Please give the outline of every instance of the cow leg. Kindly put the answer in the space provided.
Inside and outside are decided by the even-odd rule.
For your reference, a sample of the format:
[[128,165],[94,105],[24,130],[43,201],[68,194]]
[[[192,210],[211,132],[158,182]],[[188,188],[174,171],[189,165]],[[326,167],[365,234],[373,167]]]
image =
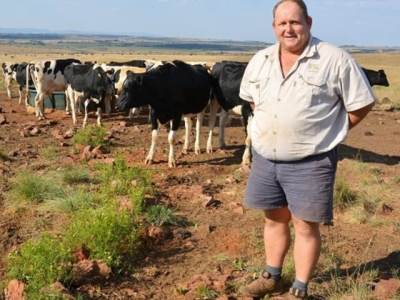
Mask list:
[[133,108],[129,110],[129,114],[128,116],[129,120],[133,120],[134,117],[139,115],[141,109],[140,107],[138,108]]
[[24,94],[23,90],[24,90],[22,86],[19,86],[19,104],[22,104],[23,92]]
[[[66,91],[65,90],[66,100],[66,114],[69,114],[69,111],[72,111],[72,116],[73,124],[75,127],[77,123],[76,108],[76,104],[75,106],[76,101],[75,97],[75,93],[71,87],[69,85]],[[79,99],[79,96],[76,98]]]
[[219,107],[219,105],[216,99],[211,99],[210,102],[210,107],[209,120],[208,124],[209,132],[206,149],[207,154],[208,153],[212,153],[213,151],[213,141],[212,143],[213,136],[213,132],[215,125],[217,112]]
[[[69,90],[68,92],[68,87],[67,90],[65,92],[66,106],[65,112],[68,116],[71,112],[71,111],[73,112],[76,110],[73,108],[72,107],[75,103],[74,97],[71,96],[71,92]],[[76,116],[75,117],[76,119]],[[75,126],[75,123],[74,124]]]
[[250,158],[251,140],[251,131],[250,129],[252,120],[252,116],[249,116],[247,125],[246,130],[245,148],[244,155],[243,153],[242,160],[242,165],[250,165]]
[[151,145],[147,156],[145,160],[145,164],[152,164],[154,161],[155,151],[157,143],[159,133],[158,132],[158,123],[157,119],[154,114],[154,112],[151,108],[150,111],[151,120],[152,128],[152,136]]
[[199,154],[201,153],[200,146],[200,138],[201,128],[205,113],[205,109],[204,107],[203,111],[197,114],[196,129],[195,149],[195,154]]
[[171,125],[171,129],[168,136],[168,140],[170,147],[169,155],[168,160],[168,166],[171,168],[175,168],[176,166],[175,153],[174,148],[176,140],[177,135],[177,131],[181,122],[182,116],[180,115],[178,116],[176,116],[172,121]]
[[172,130],[169,132],[168,139],[169,145],[170,147],[168,159],[168,166],[171,168],[175,168],[176,166],[175,155],[174,146],[176,141],[177,131]]
[[85,97],[84,106],[84,115],[83,123],[82,125],[84,129],[87,125],[88,117],[88,106],[90,102],[90,99],[86,98]]
[[102,126],[102,109],[100,105],[100,104],[101,103],[97,104],[96,112],[97,116],[97,124],[98,126]]
[[185,127],[185,136],[184,145],[182,151],[183,154],[187,154],[188,152],[190,141],[190,136],[192,128],[192,121],[191,117],[184,117]]
[[[5,80],[7,91],[8,96],[11,100],[12,96],[11,86],[12,80],[10,78],[5,77]],[[7,76],[9,75],[4,75]]]
[[222,149],[226,148],[225,139],[225,134],[224,136],[225,130],[225,129],[228,119],[229,114],[226,110],[222,109],[219,116],[219,144],[221,149]]
[[43,99],[45,95],[43,92],[38,92],[35,98],[35,113],[38,120],[42,120],[44,119],[43,108]]

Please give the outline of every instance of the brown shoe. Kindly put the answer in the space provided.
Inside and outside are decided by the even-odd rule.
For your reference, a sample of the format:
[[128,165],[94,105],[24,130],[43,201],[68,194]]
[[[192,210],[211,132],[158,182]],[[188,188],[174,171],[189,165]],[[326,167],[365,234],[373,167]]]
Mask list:
[[259,278],[247,285],[240,287],[238,292],[243,296],[257,298],[261,298],[266,295],[275,296],[283,294],[283,289],[282,280],[278,281],[273,280],[268,272],[264,270]]
[[291,287],[289,291],[288,297],[285,299],[290,300],[307,300],[308,298],[307,291],[296,289],[292,287]]

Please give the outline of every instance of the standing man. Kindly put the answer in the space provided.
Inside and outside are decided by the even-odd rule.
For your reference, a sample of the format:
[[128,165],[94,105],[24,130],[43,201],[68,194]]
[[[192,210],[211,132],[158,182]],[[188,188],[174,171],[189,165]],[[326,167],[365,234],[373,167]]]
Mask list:
[[266,267],[259,278],[251,283],[240,288],[239,293],[244,296],[261,298],[267,295],[278,295],[284,293],[281,277],[284,260],[290,246],[290,229],[289,224],[292,220],[295,236],[294,249],[295,271],[295,281],[289,291],[289,299],[307,299],[307,287],[315,269],[320,255],[321,241],[319,227],[320,223],[331,223],[333,216],[333,202],[334,182],[338,158],[338,145],[347,137],[349,130],[358,124],[374,106],[375,98],[368,81],[357,63],[346,51],[313,37],[311,33],[312,20],[308,13],[306,5],[303,0],[281,0],[274,6],[272,26],[278,40],[276,44],[258,52],[249,62],[241,83],[240,97],[250,102],[254,110],[254,116],[250,130],[252,141],[253,161],[244,197],[244,205],[256,209],[263,209],[265,216],[264,239],[266,259]]

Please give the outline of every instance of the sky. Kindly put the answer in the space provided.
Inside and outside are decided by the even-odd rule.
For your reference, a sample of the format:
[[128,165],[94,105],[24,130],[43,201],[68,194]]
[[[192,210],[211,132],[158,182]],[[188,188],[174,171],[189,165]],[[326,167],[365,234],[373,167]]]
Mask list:
[[[165,37],[215,39],[242,41],[257,41],[275,44],[276,38],[272,28],[272,9],[277,0],[13,0],[7,2],[7,9],[0,10],[0,28],[31,28],[62,31],[80,31],[110,34],[135,34]],[[400,46],[400,0],[306,0],[309,14],[313,19],[312,34],[321,39],[339,46],[345,45],[368,46]]]

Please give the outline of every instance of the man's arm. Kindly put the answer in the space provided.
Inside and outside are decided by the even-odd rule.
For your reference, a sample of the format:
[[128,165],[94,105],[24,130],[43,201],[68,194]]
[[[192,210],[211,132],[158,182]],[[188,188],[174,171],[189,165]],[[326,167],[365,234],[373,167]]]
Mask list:
[[361,120],[365,118],[369,111],[374,107],[375,103],[376,102],[372,102],[372,103],[360,109],[354,111],[348,112],[349,124],[349,129],[351,129],[355,127]]

